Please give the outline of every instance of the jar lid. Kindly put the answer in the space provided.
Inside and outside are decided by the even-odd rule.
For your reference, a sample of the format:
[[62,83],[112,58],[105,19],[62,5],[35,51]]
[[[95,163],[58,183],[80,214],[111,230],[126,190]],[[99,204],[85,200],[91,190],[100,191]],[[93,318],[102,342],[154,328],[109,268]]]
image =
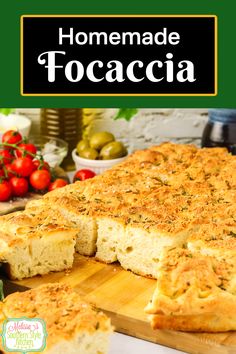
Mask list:
[[209,109],[209,120],[212,122],[220,122],[225,124],[232,123],[236,123],[236,109]]

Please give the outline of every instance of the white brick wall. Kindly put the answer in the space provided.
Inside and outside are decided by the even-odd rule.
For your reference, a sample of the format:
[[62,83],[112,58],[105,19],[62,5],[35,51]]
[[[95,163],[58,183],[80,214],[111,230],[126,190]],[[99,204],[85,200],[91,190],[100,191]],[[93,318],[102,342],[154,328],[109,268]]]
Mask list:
[[[170,140],[180,142],[192,142],[199,144],[200,140],[207,118],[207,110],[203,109],[140,109],[135,117],[134,116],[130,122],[126,122],[124,119],[115,121],[111,118],[116,114],[117,109],[100,109],[94,110],[86,109],[84,115],[88,133],[90,133],[97,131],[107,130],[115,134],[116,138],[122,141],[128,145],[131,151],[138,148],[144,148],[153,144],[157,144],[163,141]],[[32,132],[39,132],[39,109],[17,109],[17,112],[24,114],[32,119]]]

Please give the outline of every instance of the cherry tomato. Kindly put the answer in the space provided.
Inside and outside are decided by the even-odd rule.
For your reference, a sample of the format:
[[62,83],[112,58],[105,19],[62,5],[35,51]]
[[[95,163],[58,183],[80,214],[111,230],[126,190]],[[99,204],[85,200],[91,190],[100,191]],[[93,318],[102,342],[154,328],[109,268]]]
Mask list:
[[6,150],[0,150],[0,166],[1,166],[11,163],[14,158],[13,154],[8,150],[4,149]]
[[79,181],[83,181],[87,179],[92,178],[97,175],[92,171],[87,169],[82,169],[78,171],[77,171],[74,176],[73,181],[74,182]]
[[31,155],[36,155],[37,151],[37,149],[35,145],[30,143],[22,143],[17,146],[21,149],[17,149],[16,152],[16,156],[19,157],[27,157],[31,159],[33,159],[36,157]]
[[37,159],[32,161],[34,162],[33,163],[35,167],[35,169],[41,170],[45,170],[50,171],[50,167],[48,163],[46,161],[42,161]]
[[5,180],[0,180],[0,200],[1,202],[6,201],[8,201],[12,195],[12,190],[10,182]]
[[56,179],[54,182],[50,183],[48,190],[51,191],[55,190],[55,189],[63,187],[69,184],[68,183],[68,182],[63,179]]
[[5,165],[6,175],[8,176],[5,176],[9,179],[15,176],[14,169],[12,165],[13,164],[7,164]]
[[[21,134],[17,131],[13,130],[9,130],[4,133],[2,137],[2,143],[13,144],[18,144],[22,139],[22,138]],[[7,147],[5,148],[11,149],[11,147]]]
[[34,171],[34,167],[33,163],[31,159],[27,157],[22,157],[14,160],[12,163],[13,170],[21,177],[26,177],[30,175]]
[[0,169],[0,177],[5,177],[5,173],[4,173],[3,169]]
[[29,187],[29,185],[27,179],[21,177],[21,178],[16,177],[12,177],[10,180],[10,182],[12,190],[13,196],[22,197],[24,197],[28,191]]
[[30,183],[34,189],[39,190],[41,191],[47,189],[49,185],[51,180],[51,176],[49,172],[46,170],[35,170],[30,176]]

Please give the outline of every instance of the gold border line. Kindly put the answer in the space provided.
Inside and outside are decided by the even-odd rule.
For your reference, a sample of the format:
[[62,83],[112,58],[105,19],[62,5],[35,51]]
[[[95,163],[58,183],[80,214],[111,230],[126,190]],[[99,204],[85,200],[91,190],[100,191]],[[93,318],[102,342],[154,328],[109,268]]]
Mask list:
[[215,58],[215,79],[215,97],[218,93],[218,18],[216,15],[214,18],[215,40],[215,46],[214,50]]
[[40,14],[36,15],[32,14],[33,15],[30,14],[26,15],[21,15],[21,17],[188,17],[212,17],[216,18],[218,16],[213,14],[206,15],[208,14],[198,14],[194,15],[190,14],[177,15],[173,14],[157,14],[159,15],[153,14],[136,14],[138,15],[132,14],[96,14],[82,14],[78,15],[74,14],[67,14],[63,15],[57,14],[59,15],[51,14],[53,15],[47,14]]
[[[21,96],[41,97],[43,96],[47,97],[48,96],[62,96],[69,97],[78,96],[85,97],[83,96],[97,97],[95,96],[102,97],[106,96],[109,97],[133,97],[131,96],[138,97],[147,97],[147,96],[151,97],[155,96],[166,97],[184,97],[182,96],[191,97],[196,97],[203,96],[201,97],[218,96],[218,15],[200,15],[202,14],[194,15],[162,15],[164,14],[158,15],[149,14],[145,15],[131,15],[125,14],[111,15],[107,14],[103,15],[86,14],[76,15],[46,15],[42,14],[40,15],[21,15],[20,20],[20,60],[21,60],[20,67],[20,92]],[[23,22],[24,18],[50,18],[48,17],[59,18],[75,18],[86,17],[84,18],[93,17],[100,17],[111,18],[116,17],[120,18],[124,17],[143,18],[148,17],[159,18],[157,17],[166,18],[214,18],[214,25],[215,33],[214,40],[215,46],[214,50],[215,58],[214,62],[215,66],[214,75],[215,82],[214,87],[214,93],[204,94],[199,93],[195,94],[190,94],[186,93],[182,94],[167,93],[153,94],[154,93],[146,94],[148,93],[142,94],[143,93],[135,94],[130,93],[118,94],[111,94],[109,93],[105,94],[81,93],[75,94],[63,93],[57,94],[49,93],[51,94],[38,93],[30,94],[24,93],[23,86]]]
[[23,43],[24,45],[23,40],[23,22],[24,16],[21,16],[20,21],[20,52],[20,92],[22,96],[24,96],[26,95],[22,92],[24,91],[23,88]]

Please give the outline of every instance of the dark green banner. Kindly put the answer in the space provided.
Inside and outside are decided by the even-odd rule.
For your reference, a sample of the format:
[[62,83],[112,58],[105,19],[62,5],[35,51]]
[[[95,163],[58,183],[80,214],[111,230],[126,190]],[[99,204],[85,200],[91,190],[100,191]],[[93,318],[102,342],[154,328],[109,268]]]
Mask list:
[[[236,5],[230,0],[223,1],[201,0],[197,1],[181,0],[166,0],[126,1],[122,0],[116,1],[107,1],[89,0],[85,1],[67,0],[47,1],[12,0],[2,4],[0,27],[1,55],[0,53],[0,75],[1,79],[0,94],[0,107],[126,107],[219,107],[235,107],[235,93],[234,84],[236,80],[236,64],[235,35],[236,31],[235,10]],[[83,14],[92,15],[98,14],[105,15],[125,14],[130,15],[142,14],[157,15],[215,15],[218,19],[218,32],[217,41],[218,53],[217,57],[218,67],[216,74],[218,86],[218,93],[214,96],[112,96],[72,96],[48,96],[21,96],[20,83],[20,20],[22,15],[45,15],[79,15]],[[202,30],[198,32],[204,42]],[[201,61],[201,66],[205,65]]]

